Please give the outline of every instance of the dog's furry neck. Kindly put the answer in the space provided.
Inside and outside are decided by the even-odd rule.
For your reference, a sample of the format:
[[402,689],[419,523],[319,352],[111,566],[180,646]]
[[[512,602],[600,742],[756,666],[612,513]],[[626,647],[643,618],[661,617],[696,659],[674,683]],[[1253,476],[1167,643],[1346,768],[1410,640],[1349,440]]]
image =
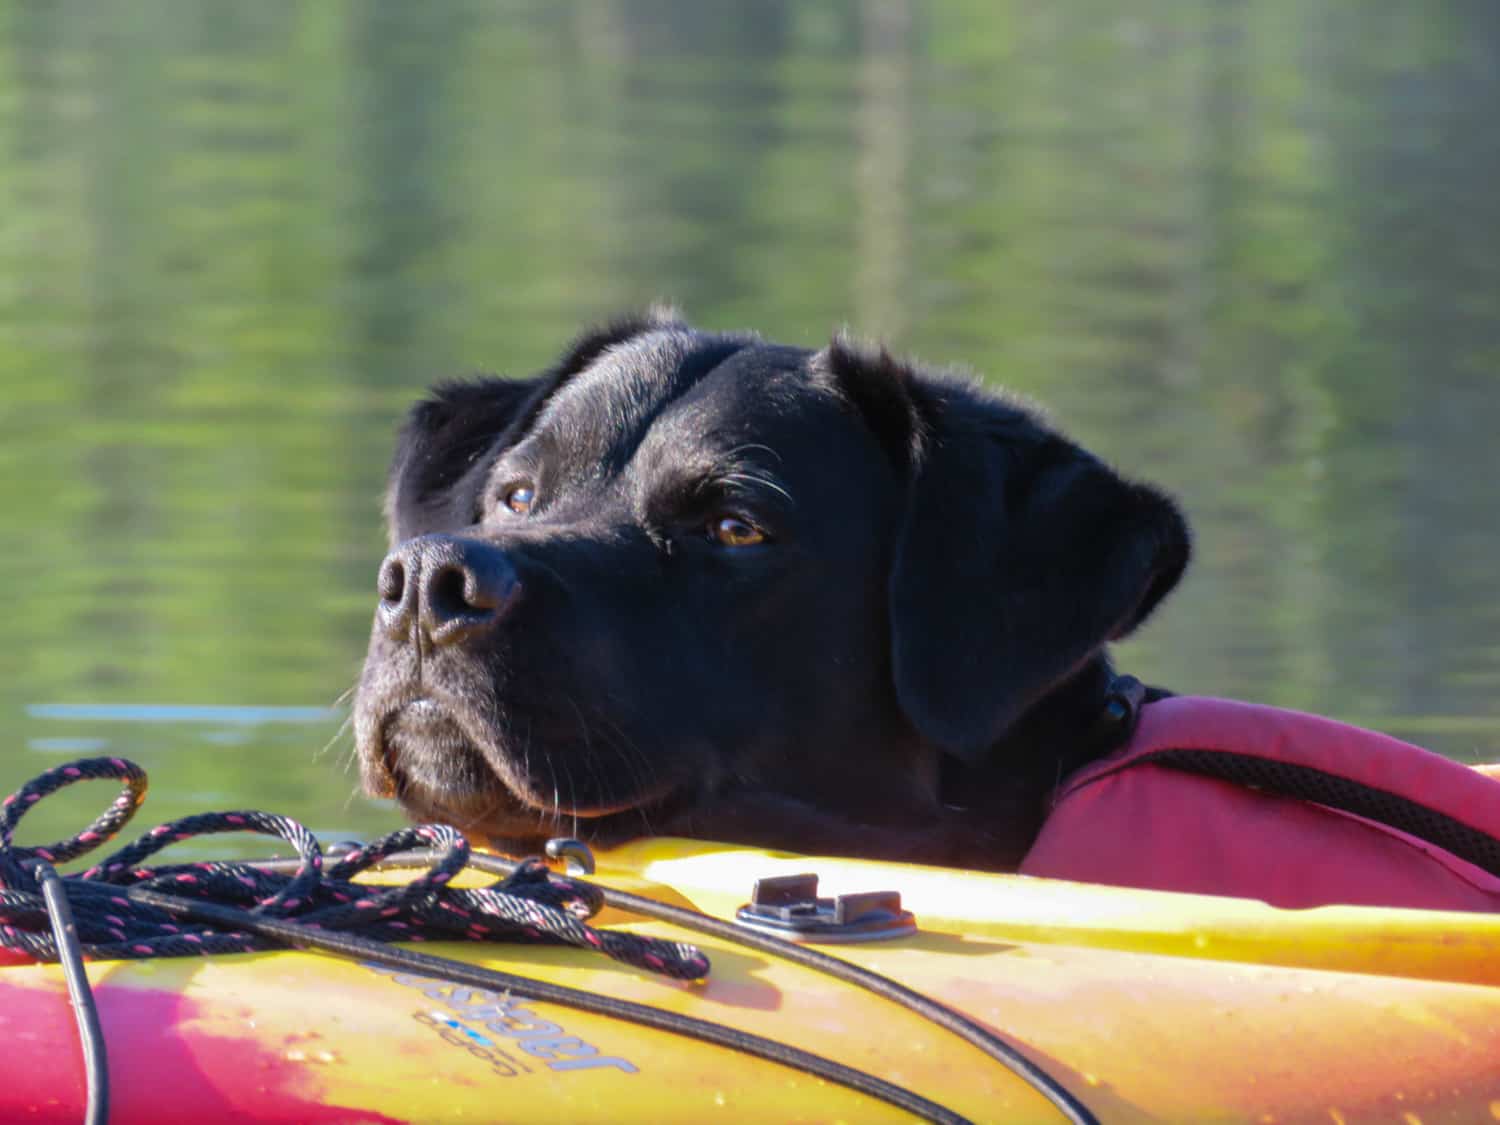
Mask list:
[[1097,724],[1115,678],[1115,672],[1107,656],[1101,653],[1025,714],[992,749],[987,761],[996,765],[1044,761],[1053,776],[1053,787],[1070,773],[1113,747],[1098,737]]
[[944,801],[950,808],[985,815],[991,846],[1011,853],[1009,866],[1019,864],[1049,809],[1051,794],[1068,775],[1114,747],[1099,738],[1097,724],[1116,674],[1109,660],[1102,652],[1023,715],[977,765],[967,765],[945,754],[940,782]]

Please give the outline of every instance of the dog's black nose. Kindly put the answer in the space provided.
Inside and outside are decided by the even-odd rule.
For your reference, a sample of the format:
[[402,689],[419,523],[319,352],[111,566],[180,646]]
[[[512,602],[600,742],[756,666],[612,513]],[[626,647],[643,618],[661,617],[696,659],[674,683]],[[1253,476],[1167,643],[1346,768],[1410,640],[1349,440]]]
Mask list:
[[455,644],[493,627],[507,615],[521,596],[521,585],[510,559],[500,548],[479,541],[443,535],[428,535],[402,543],[386,557],[379,571],[377,625],[393,640],[407,641],[419,636],[433,646]]

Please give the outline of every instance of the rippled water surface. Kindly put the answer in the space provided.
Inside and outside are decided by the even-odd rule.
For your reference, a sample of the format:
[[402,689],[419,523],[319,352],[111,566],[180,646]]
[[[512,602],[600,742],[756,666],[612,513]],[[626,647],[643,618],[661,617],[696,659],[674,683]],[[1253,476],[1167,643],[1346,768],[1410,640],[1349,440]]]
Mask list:
[[[1466,760],[1500,757],[1500,526],[1495,506],[1500,380],[1500,7],[1487,0],[1375,6],[1338,0],[1041,5],[1021,2],[625,2],[257,4],[234,2],[0,3],[0,581],[8,597],[0,659],[0,790],[73,755],[124,753],[152,770],[154,820],[212,807],[273,807],[335,837],[393,826],[395,811],[353,796],[341,697],[359,667],[382,547],[377,499],[394,420],[426,380],[479,369],[534,371],[582,322],[665,295],[702,323],[816,345],[841,323],[1036,397],[1091,448],[1178,493],[1197,528],[1197,561],[1179,594],[1121,657],[1128,670],[1177,689],[1269,701],[1375,725]],[[74,825],[107,794],[89,793],[40,811],[27,839]]]

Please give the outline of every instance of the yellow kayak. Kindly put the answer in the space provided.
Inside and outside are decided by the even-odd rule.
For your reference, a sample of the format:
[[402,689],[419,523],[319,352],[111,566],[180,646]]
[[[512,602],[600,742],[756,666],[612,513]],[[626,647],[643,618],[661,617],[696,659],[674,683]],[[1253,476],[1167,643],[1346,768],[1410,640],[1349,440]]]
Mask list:
[[[1500,1117],[1500,917],[1345,907],[1283,912],[1253,901],[1170,894],[893,864],[779,854],[684,840],[654,838],[600,854],[596,882],[730,920],[760,879],[815,871],[822,896],[896,890],[917,924],[915,934],[821,948],[942,1002],[1001,1035],[1105,1123],[1169,1121],[1473,1123]],[[910,1113],[835,1083],[729,1049],[580,1010],[316,953],[287,951],[88,965],[109,1050],[113,1121],[505,1122],[910,1121]],[[606,907],[593,924],[696,943],[713,961],[704,982],[672,982],[575,949],[522,945],[431,943],[423,951],[717,1022],[835,1060],[889,1081],[975,1122],[1064,1121],[1051,1101],[985,1052],[890,1000],[770,954]],[[85,1100],[77,1030],[57,967],[14,963],[0,967],[0,1038],[7,1046],[0,1121],[76,1122]]]

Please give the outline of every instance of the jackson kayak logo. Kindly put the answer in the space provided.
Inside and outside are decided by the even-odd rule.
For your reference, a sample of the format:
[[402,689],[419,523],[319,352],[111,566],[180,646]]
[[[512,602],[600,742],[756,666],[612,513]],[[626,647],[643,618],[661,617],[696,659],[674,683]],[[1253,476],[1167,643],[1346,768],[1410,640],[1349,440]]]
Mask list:
[[601,1053],[596,1046],[566,1032],[560,1024],[544,1019],[510,995],[466,987],[437,978],[394,972],[384,966],[362,961],[361,965],[391,979],[395,983],[421,991],[422,996],[443,1006],[416,1010],[412,1017],[448,1042],[485,1061],[498,1076],[511,1077],[530,1072],[541,1062],[551,1071],[568,1072],[610,1068],[634,1075],[639,1068],[621,1057]]

